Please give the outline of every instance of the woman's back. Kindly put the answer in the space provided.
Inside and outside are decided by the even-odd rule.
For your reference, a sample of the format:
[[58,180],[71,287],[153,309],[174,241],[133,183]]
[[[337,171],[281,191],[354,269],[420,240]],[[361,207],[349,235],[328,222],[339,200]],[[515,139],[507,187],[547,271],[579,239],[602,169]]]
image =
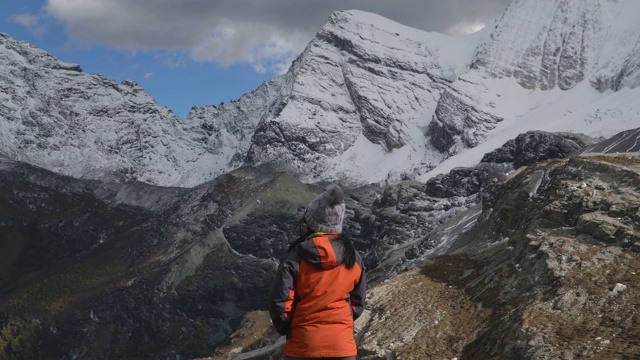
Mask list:
[[353,336],[353,321],[363,310],[364,287],[359,287],[363,273],[362,260],[356,251],[356,260],[350,269],[344,261],[344,239],[335,234],[323,234],[307,239],[296,248],[296,253],[300,257],[298,273],[295,281],[296,297],[295,316],[293,316],[291,336],[286,346],[286,353],[291,356],[301,356],[311,354],[317,357],[329,357],[344,356],[356,352],[356,346]]
[[287,336],[285,356],[295,358],[347,357],[356,357],[357,348],[354,337],[354,320],[363,312],[366,289],[366,275],[362,260],[349,239],[341,235],[345,209],[342,190],[336,185],[330,185],[325,192],[316,197],[308,206],[302,219],[308,230],[316,233],[300,237],[290,247],[286,255],[281,261],[272,285],[269,297],[269,309],[272,321],[278,332]]

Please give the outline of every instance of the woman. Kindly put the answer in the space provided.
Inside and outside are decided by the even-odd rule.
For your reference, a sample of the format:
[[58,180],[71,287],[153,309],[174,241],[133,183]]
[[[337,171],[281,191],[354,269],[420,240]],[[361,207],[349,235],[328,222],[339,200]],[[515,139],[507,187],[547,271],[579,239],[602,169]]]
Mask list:
[[343,190],[333,183],[309,204],[301,221],[306,224],[307,232],[290,246],[286,255],[281,261],[271,288],[269,299],[271,319],[278,332],[288,337],[285,347],[285,359],[310,359],[317,358],[356,359],[357,351],[354,336],[354,320],[360,316],[364,309],[366,286],[365,270],[360,256],[349,239],[341,235],[345,209]]

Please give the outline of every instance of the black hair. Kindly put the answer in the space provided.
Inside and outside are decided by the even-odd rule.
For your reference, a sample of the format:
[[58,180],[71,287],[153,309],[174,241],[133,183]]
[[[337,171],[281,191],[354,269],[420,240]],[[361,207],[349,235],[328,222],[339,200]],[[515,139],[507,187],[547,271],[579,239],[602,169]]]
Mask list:
[[344,262],[347,268],[350,269],[355,265],[356,259],[356,253],[353,244],[349,238],[341,234],[341,235],[338,236],[343,240],[344,248]]
[[308,238],[313,232],[309,230],[308,232],[302,235],[298,238],[288,247],[287,252],[289,252],[293,250],[296,246]]
[[[306,221],[303,214],[298,223],[300,237],[296,239],[293,243],[291,243],[287,250],[287,253],[291,251],[299,244],[308,238],[314,232],[306,225]],[[302,231],[304,225],[306,231]],[[306,208],[305,210],[305,215],[306,213]]]

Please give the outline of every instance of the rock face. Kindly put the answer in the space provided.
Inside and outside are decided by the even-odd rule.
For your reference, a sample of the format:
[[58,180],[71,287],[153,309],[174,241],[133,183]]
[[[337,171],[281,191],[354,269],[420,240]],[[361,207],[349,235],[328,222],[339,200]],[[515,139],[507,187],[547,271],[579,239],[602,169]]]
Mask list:
[[[501,147],[484,155],[481,161],[483,163],[511,163],[516,169],[522,166],[528,166],[543,160],[552,159],[559,159],[566,158],[580,151],[586,151],[587,145],[595,145],[595,140],[583,135],[578,134],[560,133],[550,133],[538,131],[532,131],[517,136],[516,138],[507,142]],[[603,149],[595,152],[609,152]]]
[[441,198],[466,197],[477,194],[487,185],[496,180],[501,179],[514,167],[509,163],[503,163],[493,162],[491,163],[482,163],[475,167],[471,168],[455,168],[447,174],[439,175],[427,181],[425,191],[430,196]]
[[[453,236],[475,221],[479,213],[477,205],[481,199],[480,195],[494,183],[504,178],[512,171],[524,165],[550,159],[563,159],[585,150],[591,146],[597,146],[592,139],[583,135],[562,133],[556,134],[537,131],[522,134],[485,156],[483,162],[471,168],[455,168],[448,173],[436,176],[423,183],[412,181],[406,181],[380,189],[383,195],[369,205],[371,223],[349,228],[371,229],[367,232],[358,234],[357,238],[376,238],[377,242],[369,254],[369,262],[377,268],[370,274],[370,278],[375,280],[386,279],[414,267],[435,254],[440,254],[445,243]],[[601,143],[608,143],[612,140],[606,140]]]
[[77,65],[63,63],[47,53],[28,44],[16,41],[7,35],[0,34],[0,127],[2,131],[0,153],[11,159],[25,162],[78,178],[136,179],[152,184],[190,186],[200,183],[204,175],[209,175],[212,169],[200,167],[206,162],[216,163],[213,154],[207,154],[202,144],[185,132],[181,120],[165,107],[159,106],[136,82],[128,81],[118,84],[99,75],[83,73]]
[[[483,197],[483,210],[474,226],[457,237],[445,254],[435,257],[420,270],[406,273],[377,287],[371,294],[371,315],[361,327],[386,329],[389,324],[402,324],[395,333],[364,331],[361,347],[362,358],[411,357],[419,353],[424,357],[499,358],[613,358],[640,351],[637,343],[638,329],[633,320],[637,314],[638,297],[632,288],[640,272],[640,230],[636,220],[640,202],[639,183],[640,157],[636,153],[611,155],[590,154],[563,161],[548,161],[526,168],[495,184]],[[421,306],[418,301],[402,302],[399,293],[411,293],[424,286],[421,293],[441,295]],[[450,346],[426,341],[438,333],[437,326],[445,327],[451,341]],[[413,322],[403,317],[406,312],[420,318],[426,310],[424,321]]]
[[[276,105],[267,112],[256,130],[247,158],[248,164],[295,173],[305,181],[332,180],[338,179],[355,182],[357,172],[368,171],[373,177],[365,182],[383,180],[391,169],[388,164],[370,163],[364,153],[374,151],[382,156],[398,149],[404,148],[404,162],[410,155],[414,158],[410,165],[414,166],[435,160],[424,157],[424,138],[420,116],[433,110],[443,88],[468,66],[469,59],[460,58],[455,62],[444,63],[443,58],[449,59],[447,52],[473,50],[473,46],[458,39],[422,32],[402,26],[372,14],[355,11],[333,13],[328,22],[295,62],[286,76],[292,83]],[[442,47],[444,41],[450,41],[450,50]],[[373,168],[365,171],[365,165]],[[327,174],[323,169],[332,169]]]
[[[497,77],[514,77],[521,86],[530,89],[551,89],[557,86],[563,90],[571,89],[584,79],[595,75],[591,80],[597,82],[606,82],[613,86],[625,83],[633,87],[637,86],[637,77],[638,59],[630,60],[638,50],[639,42],[631,33],[637,33],[640,28],[637,23],[627,21],[638,9],[638,4],[631,1],[563,0],[552,1],[536,0],[517,0],[510,4],[490,40],[481,46],[474,60],[474,68],[484,70]],[[611,47],[617,48],[618,54],[609,54],[602,51]],[[617,82],[612,79],[619,78]]]
[[212,178],[236,168],[243,166],[255,132],[260,122],[272,112],[276,111],[284,96],[290,91],[292,80],[292,74],[288,74],[263,84],[261,86],[237,100],[224,104],[195,107],[190,111],[184,125],[187,132],[204,144],[205,151],[213,155],[215,166],[208,176]]
[[[581,132],[591,136],[603,135],[603,130],[580,130],[581,125],[602,111],[587,102],[570,112],[584,112],[579,114],[561,113],[552,116],[556,122],[562,121],[564,125],[551,123],[537,101],[525,104],[518,100],[533,94],[532,90],[561,90],[568,94],[574,92],[583,96],[589,93],[576,89],[586,80],[597,91],[629,89],[637,89],[640,62],[636,56],[640,43],[636,35],[640,32],[639,23],[627,19],[640,11],[638,3],[630,1],[562,0],[551,1],[537,0],[518,0],[511,3],[491,34],[490,39],[480,44],[472,62],[471,70],[461,75],[440,100],[428,129],[432,144],[440,151],[450,156],[477,145],[493,135],[492,129],[500,122],[515,116],[522,122],[530,122],[536,125],[520,129],[520,133],[529,130],[543,130]],[[513,79],[520,85],[517,89],[506,82],[502,83],[494,79]],[[513,112],[513,103],[519,103],[529,110]],[[515,90],[519,95],[510,96]],[[619,127],[615,132],[627,129]],[[583,118],[577,122],[575,117]]]
[[440,151],[449,155],[454,155],[466,148],[472,148],[478,145],[486,136],[488,132],[496,127],[496,124],[503,120],[503,119],[481,111],[477,110],[472,106],[466,103],[459,97],[446,90],[440,98],[431,122],[426,133],[434,147]]

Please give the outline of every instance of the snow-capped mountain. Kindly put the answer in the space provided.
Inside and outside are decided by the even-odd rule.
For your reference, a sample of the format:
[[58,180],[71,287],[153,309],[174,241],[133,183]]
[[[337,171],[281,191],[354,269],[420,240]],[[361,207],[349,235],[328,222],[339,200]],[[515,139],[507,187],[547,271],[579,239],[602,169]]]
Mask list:
[[[488,152],[521,133],[532,130],[582,133],[595,137],[608,136],[640,125],[640,56],[640,24],[635,19],[640,12],[640,3],[631,0],[611,1],[574,1],[516,0],[510,5],[488,40],[478,48],[471,70],[459,77],[439,103],[428,131],[435,146],[451,155],[461,154],[445,161],[431,172],[424,175],[420,179],[427,179],[438,173],[445,173],[454,167],[475,165]],[[475,120],[484,117],[503,120],[498,122]],[[488,131],[478,131],[489,126],[494,127]]]
[[399,174],[415,168],[430,168],[441,161],[442,156],[429,145],[424,135],[428,120],[422,117],[433,112],[443,89],[469,68],[475,46],[487,37],[488,33],[479,33],[464,37],[453,37],[421,31],[398,24],[374,14],[357,11],[333,13],[328,22],[293,64],[288,73],[267,83],[232,103],[193,109],[187,119],[187,126],[200,131],[205,139],[235,166],[243,163],[293,173],[305,181],[340,180],[351,183],[367,183],[385,180],[390,173]]
[[118,84],[99,75],[83,73],[78,65],[63,63],[49,54],[26,43],[18,42],[7,35],[0,33],[0,153],[9,158],[25,162],[78,178],[111,178],[134,179],[157,185],[191,186],[201,182],[203,178],[211,177],[210,164],[215,164],[218,158],[186,130],[181,120],[168,109],[160,106],[135,82],[128,81]]
[[470,166],[479,162],[483,154],[529,130],[578,132],[593,136],[608,136],[640,125],[640,26],[636,20],[640,4],[632,0],[607,1],[585,0],[514,0],[502,18],[476,34],[454,37],[412,29],[373,14],[354,10],[334,13],[287,72],[231,103],[194,108],[184,122],[156,102],[134,82],[115,83],[99,75],[82,73],[77,65],[67,64],[28,44],[18,42],[7,35],[0,36],[0,130],[0,155],[80,178],[116,178],[140,180],[154,185],[192,187],[246,164],[290,173],[306,182],[335,181],[353,185],[416,177],[423,181],[457,166]]
[[338,179],[349,182],[377,182],[385,179],[391,171],[399,173],[415,168],[432,166],[441,160],[441,155],[428,145],[424,130],[428,122],[423,116],[433,112],[443,89],[470,65],[471,56],[477,43],[483,39],[483,34],[457,38],[420,31],[397,24],[373,14],[356,11],[333,13],[325,26],[293,65],[290,72],[293,78],[290,94],[278,104],[278,108],[262,121],[254,136],[247,160],[251,165],[265,165],[298,174],[307,181],[330,180]]
[[[268,104],[247,103],[242,109],[263,115],[250,143],[245,163],[292,173],[305,181],[331,180],[359,184],[419,175],[422,181],[457,166],[471,166],[479,162],[483,155],[522,133],[532,130],[584,133],[594,137],[607,136],[640,125],[640,108],[638,86],[640,60],[638,55],[640,27],[632,14],[640,14],[640,5],[632,1],[549,1],[523,0],[513,2],[501,19],[479,33],[461,37],[449,37],[408,28],[375,15],[356,11],[334,13],[287,74],[272,83],[281,85],[282,92]],[[211,122],[228,123],[222,110]]]

